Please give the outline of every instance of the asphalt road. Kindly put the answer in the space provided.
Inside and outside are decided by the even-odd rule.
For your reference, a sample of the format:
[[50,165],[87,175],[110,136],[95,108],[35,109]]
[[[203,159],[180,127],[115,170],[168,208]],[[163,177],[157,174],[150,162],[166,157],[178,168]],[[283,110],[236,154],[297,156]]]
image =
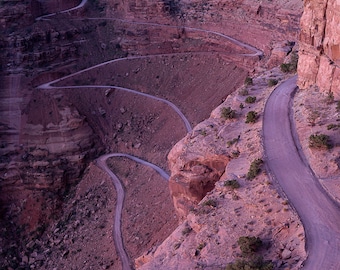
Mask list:
[[307,163],[298,141],[292,118],[292,98],[296,89],[296,76],[283,83],[275,89],[267,101],[264,114],[263,127],[264,146],[266,155],[265,161],[271,175],[276,179],[291,203],[298,213],[304,226],[306,235],[306,245],[308,257],[304,264],[304,269],[313,270],[340,270],[340,209],[337,203],[329,198],[314,175],[312,171]]
[[117,195],[116,207],[114,219],[113,237],[117,253],[121,259],[122,267],[123,270],[128,270],[133,269],[132,264],[126,251],[125,250],[121,230],[121,221],[123,205],[125,196],[125,192],[123,187],[118,177],[111,171],[106,162],[108,158],[113,157],[125,157],[137,162],[143,165],[149,166],[157,172],[164,178],[167,180],[169,179],[169,175],[162,169],[155,165],[139,158],[123,153],[114,153],[110,154],[107,154],[100,157],[96,160],[96,164],[110,176],[116,190]]

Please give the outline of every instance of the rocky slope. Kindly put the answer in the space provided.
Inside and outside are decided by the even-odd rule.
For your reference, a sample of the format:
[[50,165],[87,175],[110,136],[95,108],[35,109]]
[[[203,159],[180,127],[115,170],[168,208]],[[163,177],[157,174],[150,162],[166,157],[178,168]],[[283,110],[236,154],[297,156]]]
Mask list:
[[[242,257],[239,247],[237,243],[240,236],[258,236],[266,243],[266,247],[260,251],[261,255],[273,262],[274,269],[299,269],[306,257],[304,246],[304,230],[298,217],[289,204],[276,189],[276,183],[271,181],[265,170],[265,166],[261,166],[261,174],[249,180],[249,173],[253,162],[258,159],[265,160],[261,140],[262,119],[261,115],[265,103],[273,88],[268,85],[269,80],[283,80],[287,77],[276,68],[267,72],[258,74],[253,80],[254,85],[241,88],[229,96],[226,101],[214,110],[209,118],[196,126],[192,132],[175,145],[169,155],[169,160],[171,171],[170,187],[177,211],[184,216],[187,215],[182,224],[151,254],[147,254],[136,260],[137,269],[178,269],[179,265],[183,269],[201,268],[206,269],[225,269],[226,265]],[[253,124],[245,124],[246,116],[249,111],[257,111],[260,118]],[[235,118],[227,119],[221,114],[226,107],[235,110]],[[246,96],[242,95],[246,91],[257,100],[251,104],[245,102]],[[201,200],[204,188],[209,191]],[[241,102],[245,107],[240,108]],[[232,186],[231,181],[237,184]]]
[[305,1],[304,6],[304,11],[301,20],[300,48],[299,57],[300,59],[298,69],[299,77],[298,84],[301,89],[308,89],[310,86],[317,85],[321,92],[327,93],[331,91],[337,99],[340,97],[339,79],[340,77],[340,32],[339,28],[340,18],[339,16],[340,6],[339,2],[335,0],[328,0],[326,1],[320,0],[318,1]]

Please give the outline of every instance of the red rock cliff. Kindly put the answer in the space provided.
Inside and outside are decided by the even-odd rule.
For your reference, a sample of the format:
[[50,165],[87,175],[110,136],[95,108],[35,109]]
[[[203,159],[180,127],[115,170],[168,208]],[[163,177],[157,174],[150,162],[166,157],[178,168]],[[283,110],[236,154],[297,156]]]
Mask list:
[[299,77],[298,84],[301,89],[305,89],[315,84],[319,87],[321,91],[326,92],[332,91],[336,98],[340,96],[340,21],[340,0],[310,0],[304,2],[304,11],[301,20],[300,46],[298,70]]

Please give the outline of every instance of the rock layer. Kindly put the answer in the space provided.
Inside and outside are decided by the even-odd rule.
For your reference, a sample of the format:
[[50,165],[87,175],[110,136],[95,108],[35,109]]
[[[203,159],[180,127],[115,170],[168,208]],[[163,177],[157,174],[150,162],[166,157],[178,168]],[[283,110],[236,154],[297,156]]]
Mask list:
[[33,228],[52,211],[53,207],[42,210],[44,202],[48,199],[48,192],[53,198],[68,189],[69,185],[76,183],[87,162],[95,153],[93,132],[87,123],[84,117],[81,117],[76,109],[66,101],[62,94],[58,93],[51,95],[39,91],[27,92],[23,85],[24,78],[19,75],[12,75],[4,78],[1,88],[1,132],[2,136],[0,154],[1,182],[0,187],[2,191],[1,201],[3,206],[17,205],[21,198],[29,197],[21,204],[22,210],[32,207],[33,212],[29,218],[27,214],[18,218]]
[[[229,158],[226,154],[225,150],[212,148],[207,145],[205,140],[201,140],[202,145],[194,149],[190,149],[187,145],[191,138],[198,135],[197,131],[189,135],[174,146],[168,156],[170,170],[172,172],[169,183],[171,195],[173,199],[174,205],[180,220],[184,219],[192,208],[198,204],[202,200],[205,195],[215,187],[215,183],[219,180],[224,171]],[[204,153],[202,149],[205,149]]]
[[339,26],[340,22],[340,2],[335,0],[315,0],[313,1],[305,1],[304,6],[304,11],[301,20],[300,47],[298,70],[299,77],[298,84],[301,89],[305,89],[315,84],[319,87],[321,91],[327,93],[331,91],[336,97],[340,97],[340,30]]

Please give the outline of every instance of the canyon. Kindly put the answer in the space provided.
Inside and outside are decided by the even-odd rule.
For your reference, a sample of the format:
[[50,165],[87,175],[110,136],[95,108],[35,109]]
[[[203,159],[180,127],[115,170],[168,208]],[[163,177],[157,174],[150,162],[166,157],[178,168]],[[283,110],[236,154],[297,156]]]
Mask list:
[[[0,84],[1,154],[1,206],[1,264],[7,269],[224,269],[229,264],[244,259],[237,242],[241,236],[258,236],[264,243],[258,255],[269,261],[274,269],[301,269],[307,257],[304,227],[296,211],[268,169],[262,138],[263,110],[276,85],[292,77],[291,73],[284,72],[281,64],[292,65],[299,54],[297,91],[293,106],[296,127],[303,151],[321,185],[334,200],[338,200],[339,144],[334,122],[339,117],[335,100],[338,96],[338,54],[337,1],[227,1],[37,1],[4,1],[1,5],[1,80]],[[110,177],[102,168],[99,157],[111,153],[125,153],[107,159],[108,168],[120,179],[125,197],[121,219],[121,234],[129,262],[123,265],[113,230],[117,218],[116,205],[120,199]],[[309,148],[307,136],[312,133],[328,133],[333,143],[333,149],[321,152]],[[150,168],[127,158],[126,153],[157,165],[170,176],[166,179]],[[248,175],[251,165],[256,159],[263,162],[255,178],[250,180]],[[248,112],[257,112],[256,123],[245,123]],[[187,122],[167,102],[174,104],[185,117]],[[255,103],[247,102],[247,96],[255,97]],[[234,188],[228,184],[235,180],[239,186]],[[224,113],[229,109],[234,113],[233,117]],[[329,102],[329,93],[335,96]],[[331,123],[333,128],[324,130]]]

